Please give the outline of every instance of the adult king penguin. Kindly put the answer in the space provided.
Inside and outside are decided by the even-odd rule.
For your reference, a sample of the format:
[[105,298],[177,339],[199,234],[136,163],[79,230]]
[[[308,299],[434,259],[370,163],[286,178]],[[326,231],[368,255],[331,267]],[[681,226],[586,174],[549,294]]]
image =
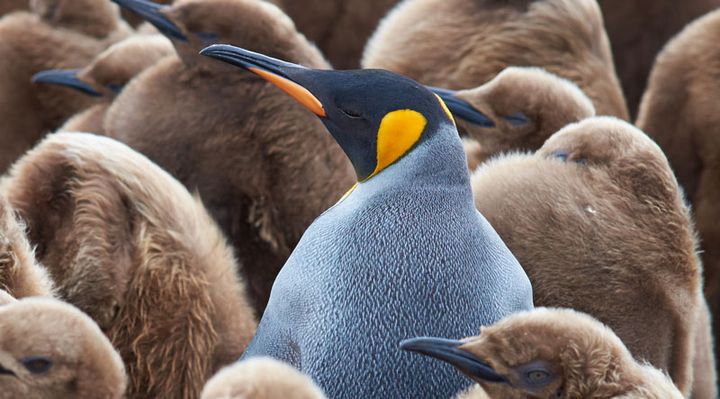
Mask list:
[[268,306],[246,356],[271,356],[290,363],[314,379],[331,398],[400,397],[425,398],[450,397],[468,384],[451,369],[403,354],[397,348],[400,340],[422,334],[444,334],[457,338],[472,335],[480,325],[492,323],[515,311],[532,308],[531,286],[523,270],[487,221],[474,207],[463,148],[450,113],[437,96],[410,79],[382,70],[333,71],[309,69],[229,45],[212,45],[201,53],[249,70],[280,87],[319,117],[353,163],[359,182],[339,202],[313,221],[274,282]]

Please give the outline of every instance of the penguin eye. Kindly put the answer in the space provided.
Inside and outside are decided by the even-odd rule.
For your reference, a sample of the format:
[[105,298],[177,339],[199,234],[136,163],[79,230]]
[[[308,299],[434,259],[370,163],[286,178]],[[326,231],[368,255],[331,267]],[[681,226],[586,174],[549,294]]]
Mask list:
[[531,371],[526,374],[527,378],[530,382],[536,383],[541,382],[547,378],[548,376],[549,378],[549,373],[546,372],[542,370],[534,370],[532,371]]
[[25,368],[29,371],[34,374],[38,374],[47,372],[51,368],[53,364],[51,360],[47,358],[43,357],[30,357],[22,360],[21,362]]
[[355,119],[362,118],[362,115],[354,111],[343,108],[340,108],[341,112],[346,116]]
[[106,85],[107,88],[113,92],[113,93],[118,94],[122,91],[123,87],[123,85],[121,84],[114,83],[110,83]]

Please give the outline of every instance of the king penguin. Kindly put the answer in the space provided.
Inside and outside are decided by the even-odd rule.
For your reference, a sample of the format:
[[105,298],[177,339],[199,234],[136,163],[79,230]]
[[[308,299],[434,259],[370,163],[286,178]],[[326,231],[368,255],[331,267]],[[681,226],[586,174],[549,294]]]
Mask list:
[[316,219],[307,230],[275,280],[268,305],[245,357],[270,356],[290,363],[315,380],[330,398],[400,397],[425,398],[450,397],[469,384],[451,369],[398,351],[398,342],[412,336],[439,334],[458,338],[474,334],[481,325],[492,323],[512,313],[533,307],[530,282],[520,265],[484,217],[475,209],[462,144],[450,113],[438,97],[414,81],[383,70],[330,71],[309,69],[229,45],[214,45],[202,50],[203,54],[246,69],[270,81],[317,114],[353,164],[358,182],[341,200]]

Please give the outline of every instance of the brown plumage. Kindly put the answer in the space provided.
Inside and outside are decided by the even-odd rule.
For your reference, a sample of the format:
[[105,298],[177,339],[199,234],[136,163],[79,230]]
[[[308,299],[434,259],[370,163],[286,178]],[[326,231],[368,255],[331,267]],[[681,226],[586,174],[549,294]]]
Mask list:
[[[478,381],[484,390],[475,388],[466,394],[460,395],[459,399],[587,398],[602,399],[680,399],[684,397],[665,374],[649,365],[636,361],[623,343],[611,329],[588,315],[568,309],[554,309],[538,308],[528,312],[517,313],[491,326],[483,327],[479,336],[468,338],[458,349],[486,362],[498,373],[509,380],[510,384],[501,384]],[[527,373],[536,373],[535,379],[539,379],[545,371],[549,375],[540,388],[522,388],[520,382],[528,378]]]
[[268,0],[284,10],[294,21],[299,31],[303,33],[320,48],[333,65],[338,69],[358,69],[364,46],[381,19],[399,0],[277,0]]
[[[702,344],[710,337],[710,330],[701,317],[706,310],[701,293],[701,266],[697,255],[693,227],[674,176],[661,149],[639,130],[624,122],[608,117],[590,119],[566,127],[554,135],[533,155],[514,154],[486,162],[471,177],[477,207],[494,227],[523,266],[533,284],[535,305],[572,308],[590,314],[612,327],[635,356],[669,372],[675,382],[685,394],[691,391],[695,350],[710,352],[710,347],[696,348],[695,342]],[[696,370],[714,374],[715,370]]]
[[508,66],[537,66],[574,82],[591,98],[599,115],[611,115],[627,119],[626,105],[616,76],[609,44],[602,21],[602,15],[595,0],[499,1],[495,0],[409,0],[397,6],[382,23],[367,45],[363,59],[363,67],[388,69],[408,76],[425,84],[452,89],[462,89],[476,87],[488,81]]
[[603,12],[607,32],[613,52],[618,76],[622,84],[631,115],[636,115],[655,57],[667,42],[688,23],[708,12],[720,7],[720,0],[632,0],[597,0]]
[[37,263],[33,249],[27,239],[24,223],[16,218],[15,213],[4,197],[0,194],[0,289],[4,290],[13,297],[20,298],[32,296],[51,296],[53,291],[53,285],[45,269]]
[[3,0],[0,4],[0,16],[14,11],[21,10],[27,10],[29,6],[29,0]]
[[129,84],[109,109],[105,123],[106,132],[146,155],[176,177],[189,188],[198,190],[208,208],[230,239],[242,264],[251,297],[259,314],[264,310],[275,277],[307,226],[321,213],[335,202],[354,182],[354,173],[349,162],[317,117],[272,85],[251,73],[238,73],[238,69],[197,54],[206,45],[198,39],[197,33],[216,34],[218,42],[231,43],[278,58],[316,68],[329,67],[318,50],[296,31],[291,20],[273,5],[257,0],[190,0],[179,3],[163,12],[188,36],[188,43],[174,42],[179,56],[165,59],[148,70]]
[[146,158],[120,143],[105,137],[76,133],[59,133],[49,137],[19,160],[1,186],[9,201],[27,223],[31,243],[37,246],[38,257],[47,268],[56,284],[59,296],[89,314],[107,334],[125,361],[130,378],[129,395],[133,397],[156,397],[197,398],[205,381],[220,367],[237,359],[254,334],[256,323],[253,312],[246,299],[244,285],[238,280],[235,260],[225,239],[198,199],[192,197],[182,185]]
[[0,398],[67,399],[81,398],[86,399],[123,399],[127,378],[120,357],[95,323],[86,315],[69,304],[47,298],[28,298],[0,307],[0,387]]
[[720,66],[717,61],[720,55],[716,40],[720,34],[720,11],[715,11],[694,22],[668,44],[659,56],[651,74],[647,91],[644,96],[636,124],[654,138],[667,155],[693,209],[703,251],[702,257],[705,268],[705,293],[714,315],[714,330],[720,329],[720,224],[720,140],[720,107],[717,103],[717,94],[720,90]]
[[291,366],[271,358],[256,357],[236,363],[223,369],[208,381],[202,392],[201,399],[326,399],[324,393],[309,377],[304,375]]
[[17,300],[6,291],[1,289],[0,290],[0,305],[5,305],[17,302]]
[[34,74],[47,69],[82,67],[91,61],[93,57],[110,44],[129,34],[130,28],[119,19],[117,7],[107,1],[91,0],[32,0],[32,12],[20,12],[5,16],[0,21],[0,121],[0,140],[3,144],[0,148],[0,174],[16,159],[46,133],[58,127],[64,120],[93,102],[90,98],[79,93],[65,94],[62,88],[32,85],[31,78]]
[[[480,143],[476,147],[468,143],[471,148],[467,153],[470,166],[480,164],[495,154],[515,150],[534,151],[541,147],[545,140],[566,125],[596,115],[592,103],[582,91],[571,82],[537,68],[509,67],[487,83],[475,89],[457,91],[455,97],[465,101],[492,121],[495,127],[483,127],[456,117],[458,130]],[[504,118],[520,113],[527,118],[528,123],[514,124]]]
[[[78,79],[88,84],[98,92],[102,94],[102,100],[98,103],[72,117],[62,126],[57,130],[62,131],[90,132],[104,135],[104,120],[105,114],[120,90],[136,76],[163,58],[174,53],[173,47],[170,41],[163,36],[157,35],[135,35],[113,45],[100,54],[87,66],[77,74]],[[67,88],[68,93],[73,89]]]

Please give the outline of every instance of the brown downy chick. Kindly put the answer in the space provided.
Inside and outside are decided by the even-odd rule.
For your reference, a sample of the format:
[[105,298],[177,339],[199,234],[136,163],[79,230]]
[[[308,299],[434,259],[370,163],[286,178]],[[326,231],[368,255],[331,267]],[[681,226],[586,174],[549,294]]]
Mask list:
[[78,70],[54,70],[44,71],[34,76],[35,83],[47,83],[68,87],[68,94],[72,93],[72,89],[91,96],[102,97],[98,103],[70,118],[58,131],[90,132],[104,135],[104,121],[105,113],[121,90],[136,76],[165,57],[174,54],[174,49],[170,41],[162,35],[134,35],[111,46],[100,54],[85,68]]
[[[720,90],[720,66],[717,62],[720,56],[716,40],[720,34],[720,11],[714,11],[692,23],[667,45],[658,58],[652,72],[647,90],[643,98],[637,125],[654,138],[667,155],[682,187],[693,208],[697,228],[701,239],[702,257],[705,269],[705,294],[713,312],[713,324],[716,331],[720,328],[720,223],[720,120],[720,106],[717,101],[717,94]],[[716,350],[716,355],[720,355],[720,350]]]
[[[238,72],[236,68],[197,54],[205,45],[213,41],[231,43],[285,60],[315,68],[329,68],[318,50],[296,31],[292,21],[274,5],[257,0],[186,0],[145,14],[173,41],[179,56],[163,60],[132,81],[110,107],[105,120],[106,132],[146,155],[192,190],[197,189],[209,210],[231,241],[240,260],[256,311],[262,315],[275,277],[304,231],[315,218],[339,199],[355,181],[351,164],[317,117],[273,85],[250,72]],[[131,8],[147,7],[147,2],[138,0],[115,0]]]
[[48,137],[19,161],[2,184],[2,190],[27,224],[31,243],[37,247],[37,255],[54,279],[60,297],[89,314],[107,334],[125,361],[130,378],[128,396],[187,398],[197,397],[207,379],[221,367],[234,361],[241,355],[255,332],[256,318],[246,298],[244,283],[237,277],[237,266],[230,247],[198,198],[194,198],[181,184],[146,158],[124,145],[105,137],[75,133],[60,133]]
[[600,399],[680,399],[684,397],[665,374],[649,365],[637,362],[619,338],[606,326],[588,315],[568,309],[554,309],[538,308],[531,311],[517,313],[491,326],[482,327],[480,335],[459,341],[434,338],[418,338],[405,341],[400,345],[403,349],[434,357],[452,365],[482,386],[485,392],[476,388],[458,398],[464,399],[478,399],[482,398],[505,399],[591,398]]
[[53,290],[53,285],[44,267],[37,263],[33,249],[30,244],[26,235],[25,225],[16,217],[15,213],[5,198],[0,194],[0,288],[15,298],[20,298],[32,296],[52,296]]
[[477,147],[472,146],[467,154],[470,165],[479,164],[496,154],[515,150],[526,151],[537,150],[553,134],[568,124],[576,122],[595,115],[595,110],[589,98],[573,83],[537,68],[517,67],[509,67],[487,83],[477,88],[455,92],[441,89],[435,90],[445,101],[449,108],[455,114],[459,132],[480,143]]
[[0,148],[0,173],[4,172],[15,160],[46,133],[57,128],[69,117],[92,104],[93,100],[76,92],[69,96],[61,88],[35,85],[30,80],[35,73],[52,68],[75,68],[84,66],[109,45],[121,39],[130,33],[130,28],[120,20],[117,7],[106,1],[94,0],[32,0],[30,12],[19,12],[8,15],[0,20],[0,121],[0,140],[3,144]]
[[208,381],[202,392],[201,399],[327,399],[320,388],[308,377],[289,365],[271,358],[256,357],[236,363],[223,369]]
[[706,310],[701,293],[702,270],[697,255],[693,226],[676,181],[664,155],[658,146],[643,133],[629,124],[608,117],[588,119],[566,127],[554,135],[533,155],[513,154],[486,162],[471,176],[477,209],[487,218],[524,268],[533,285],[534,301],[537,306],[572,308],[590,314],[612,327],[634,355],[668,372],[683,393],[690,393],[694,373],[711,372],[714,380],[714,369],[693,371],[694,353],[711,351],[710,347],[695,347],[711,338],[710,329],[701,317]]
[[299,30],[318,46],[337,69],[351,69],[358,68],[365,44],[383,17],[399,0],[306,0],[302,1],[292,0],[269,0],[281,8],[293,19]]
[[598,114],[628,118],[626,106],[615,72],[612,55],[599,8],[595,0],[550,0],[540,1],[520,0],[514,1],[486,0],[409,0],[401,3],[383,21],[367,45],[363,59],[364,68],[382,68],[405,75],[427,85],[452,89],[461,89],[477,87],[487,82],[508,66],[536,66],[569,80],[578,85],[593,102]]
[[685,0],[681,1],[665,0],[597,0],[603,12],[606,28],[613,51],[617,73],[622,85],[632,117],[637,115],[638,108],[656,56],[671,38],[693,20],[720,7],[720,0]]
[[120,357],[95,323],[86,315],[71,305],[52,299],[28,298],[0,307],[0,398],[7,399],[21,398],[34,399],[119,399],[124,397],[127,378]]

